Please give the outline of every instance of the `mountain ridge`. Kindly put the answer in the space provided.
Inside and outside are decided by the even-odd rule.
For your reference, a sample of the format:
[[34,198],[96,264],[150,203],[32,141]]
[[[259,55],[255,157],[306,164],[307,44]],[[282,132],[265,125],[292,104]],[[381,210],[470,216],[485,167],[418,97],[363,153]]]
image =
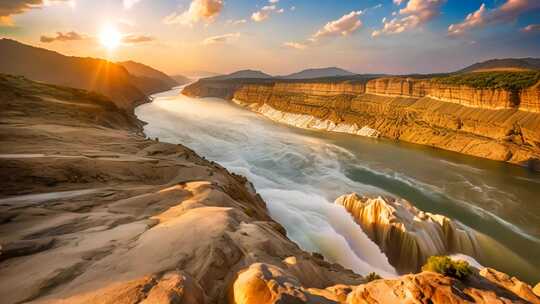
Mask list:
[[[165,83],[160,79],[144,76],[137,76],[130,73],[124,66],[104,59],[88,57],[67,56],[58,52],[22,43],[12,39],[2,38],[0,42],[0,73],[22,76],[34,80],[64,86],[92,91],[105,95],[114,101],[117,106],[132,111],[135,105],[146,101],[148,95],[172,88],[169,84]],[[146,69],[152,69],[157,74],[162,73],[145,65]]]
[[307,79],[322,78],[329,77],[352,76],[357,74],[337,67],[327,67],[325,68],[310,68],[297,72],[287,75],[282,76],[278,76],[277,78],[288,79]]
[[485,71],[500,71],[517,70],[515,71],[524,70],[540,70],[540,58],[527,57],[523,58],[497,58],[479,62],[477,62],[455,72],[458,73],[463,73]]

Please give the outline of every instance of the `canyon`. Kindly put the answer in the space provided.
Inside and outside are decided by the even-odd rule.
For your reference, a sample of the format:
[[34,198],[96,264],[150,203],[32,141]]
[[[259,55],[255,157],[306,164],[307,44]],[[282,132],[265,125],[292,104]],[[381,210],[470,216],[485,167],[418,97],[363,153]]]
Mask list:
[[385,77],[379,78],[358,76],[352,78],[342,77],[307,80],[251,79],[231,79],[225,80],[203,79],[185,88],[182,92],[188,96],[203,97],[218,97],[231,100],[271,119],[298,127],[380,137],[423,145],[488,159],[502,161],[527,167],[534,171],[540,171],[540,83],[521,90],[511,90],[503,88],[474,88],[469,86],[447,84],[434,78],[410,77]]
[[217,163],[205,159],[186,147],[148,139],[141,132],[143,123],[133,115],[134,102],[124,109],[108,99],[82,90],[36,83],[21,77],[0,75],[1,127],[0,169],[3,186],[0,193],[0,277],[9,279],[0,281],[0,295],[5,303],[346,303],[395,303],[399,302],[440,303],[540,303],[531,286],[490,268],[474,268],[473,274],[464,281],[429,271],[392,278],[371,280],[329,261],[319,254],[306,252],[288,238],[288,232],[270,217],[265,202],[246,178],[230,172]]

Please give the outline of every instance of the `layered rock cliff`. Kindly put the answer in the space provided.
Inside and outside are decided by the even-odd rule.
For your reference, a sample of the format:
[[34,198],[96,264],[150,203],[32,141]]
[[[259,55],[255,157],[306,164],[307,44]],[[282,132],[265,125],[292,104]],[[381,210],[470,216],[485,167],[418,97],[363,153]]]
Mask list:
[[[258,83],[234,82],[200,82],[185,88],[184,93],[191,96],[207,97],[212,96],[233,99],[238,103],[262,114],[279,118],[283,122],[302,127],[343,131],[357,135],[363,127],[377,131],[382,137],[420,144],[480,157],[527,166],[540,171],[540,84],[520,91],[507,91],[503,89],[475,89],[471,87],[448,85],[434,79],[390,78],[380,78],[363,81],[354,81],[294,82],[278,81]],[[313,121],[302,116],[303,123],[290,122],[275,113],[268,115],[269,111],[278,111],[282,114],[308,115]],[[334,124],[327,128],[323,126]]]
[[476,258],[481,258],[481,251],[477,242],[474,232],[468,228],[442,215],[427,213],[416,208],[406,200],[387,197],[362,197],[354,193],[340,197],[334,202],[343,206],[353,217],[370,239],[379,245],[388,258],[390,263],[401,273],[418,272],[430,256],[460,253]]

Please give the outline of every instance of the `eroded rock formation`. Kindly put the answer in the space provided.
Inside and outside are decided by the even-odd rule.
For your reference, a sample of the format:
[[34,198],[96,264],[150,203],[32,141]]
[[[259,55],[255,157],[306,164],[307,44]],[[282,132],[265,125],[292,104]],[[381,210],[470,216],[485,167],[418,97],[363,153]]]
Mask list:
[[432,272],[424,272],[417,274],[411,274],[392,279],[381,279],[355,286],[337,285],[323,289],[307,288],[299,284],[297,278],[283,269],[268,264],[254,264],[239,272],[238,276],[230,290],[230,303],[241,304],[307,303],[346,304],[420,303],[424,304],[433,303],[491,303],[540,303],[540,299],[533,294],[530,286],[518,281],[514,281],[507,285],[499,279],[507,275],[489,269],[489,275],[484,271],[475,270],[464,282]]
[[334,203],[344,206],[362,228],[369,238],[379,245],[388,258],[390,263],[401,273],[418,272],[429,256],[438,255],[445,255],[453,253],[462,253],[479,259],[481,254],[473,231],[462,225],[444,216],[421,211],[405,200],[388,197],[363,197],[354,193],[339,197]]
[[271,116],[277,112],[281,116],[294,114],[302,119],[273,119],[294,125],[356,134],[364,127],[378,132],[382,137],[435,147],[465,154],[526,166],[540,171],[540,84],[517,93],[501,90],[479,90],[464,86],[446,85],[433,80],[394,77],[360,81],[293,82],[268,80],[258,83],[254,81],[201,81],[185,88],[184,93],[190,96],[206,97],[211,96],[231,99],[255,111]]

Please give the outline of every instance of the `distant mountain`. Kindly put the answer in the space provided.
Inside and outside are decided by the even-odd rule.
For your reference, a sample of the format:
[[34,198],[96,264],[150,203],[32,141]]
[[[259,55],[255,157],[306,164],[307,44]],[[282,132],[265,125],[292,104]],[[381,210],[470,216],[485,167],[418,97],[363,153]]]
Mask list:
[[174,75],[170,77],[172,78],[176,81],[178,85],[182,85],[187,84],[193,82],[193,80],[192,79],[182,75]]
[[207,71],[196,70],[192,70],[190,71],[180,71],[180,75],[181,74],[191,79],[197,79],[211,77],[220,76],[223,74]]
[[131,61],[117,62],[121,65],[127,69],[129,73],[135,76],[139,77],[143,77],[156,79],[162,81],[166,85],[170,87],[174,87],[174,86],[178,85],[177,81],[171,77],[164,73],[151,67],[137,62]]
[[456,72],[464,73],[469,72],[494,71],[508,71],[531,70],[540,70],[540,58],[508,58],[504,59],[494,59],[474,64]]
[[346,70],[340,68],[334,67],[327,68],[323,68],[307,69],[299,72],[284,76],[278,77],[285,79],[304,79],[323,78],[327,77],[350,76],[356,75],[356,74]]
[[9,39],[0,39],[0,73],[20,75],[30,79],[53,84],[83,89],[100,93],[108,97],[118,106],[125,109],[132,109],[136,103],[145,100],[147,95],[163,90],[163,84],[161,80],[148,77],[140,77],[130,74],[126,68],[121,65],[101,59],[66,56],[56,52],[23,44]]
[[241,70],[236,72],[226,75],[211,77],[211,79],[216,80],[237,79],[242,79],[240,78],[249,79],[257,79],[272,78],[272,76],[257,70]]

